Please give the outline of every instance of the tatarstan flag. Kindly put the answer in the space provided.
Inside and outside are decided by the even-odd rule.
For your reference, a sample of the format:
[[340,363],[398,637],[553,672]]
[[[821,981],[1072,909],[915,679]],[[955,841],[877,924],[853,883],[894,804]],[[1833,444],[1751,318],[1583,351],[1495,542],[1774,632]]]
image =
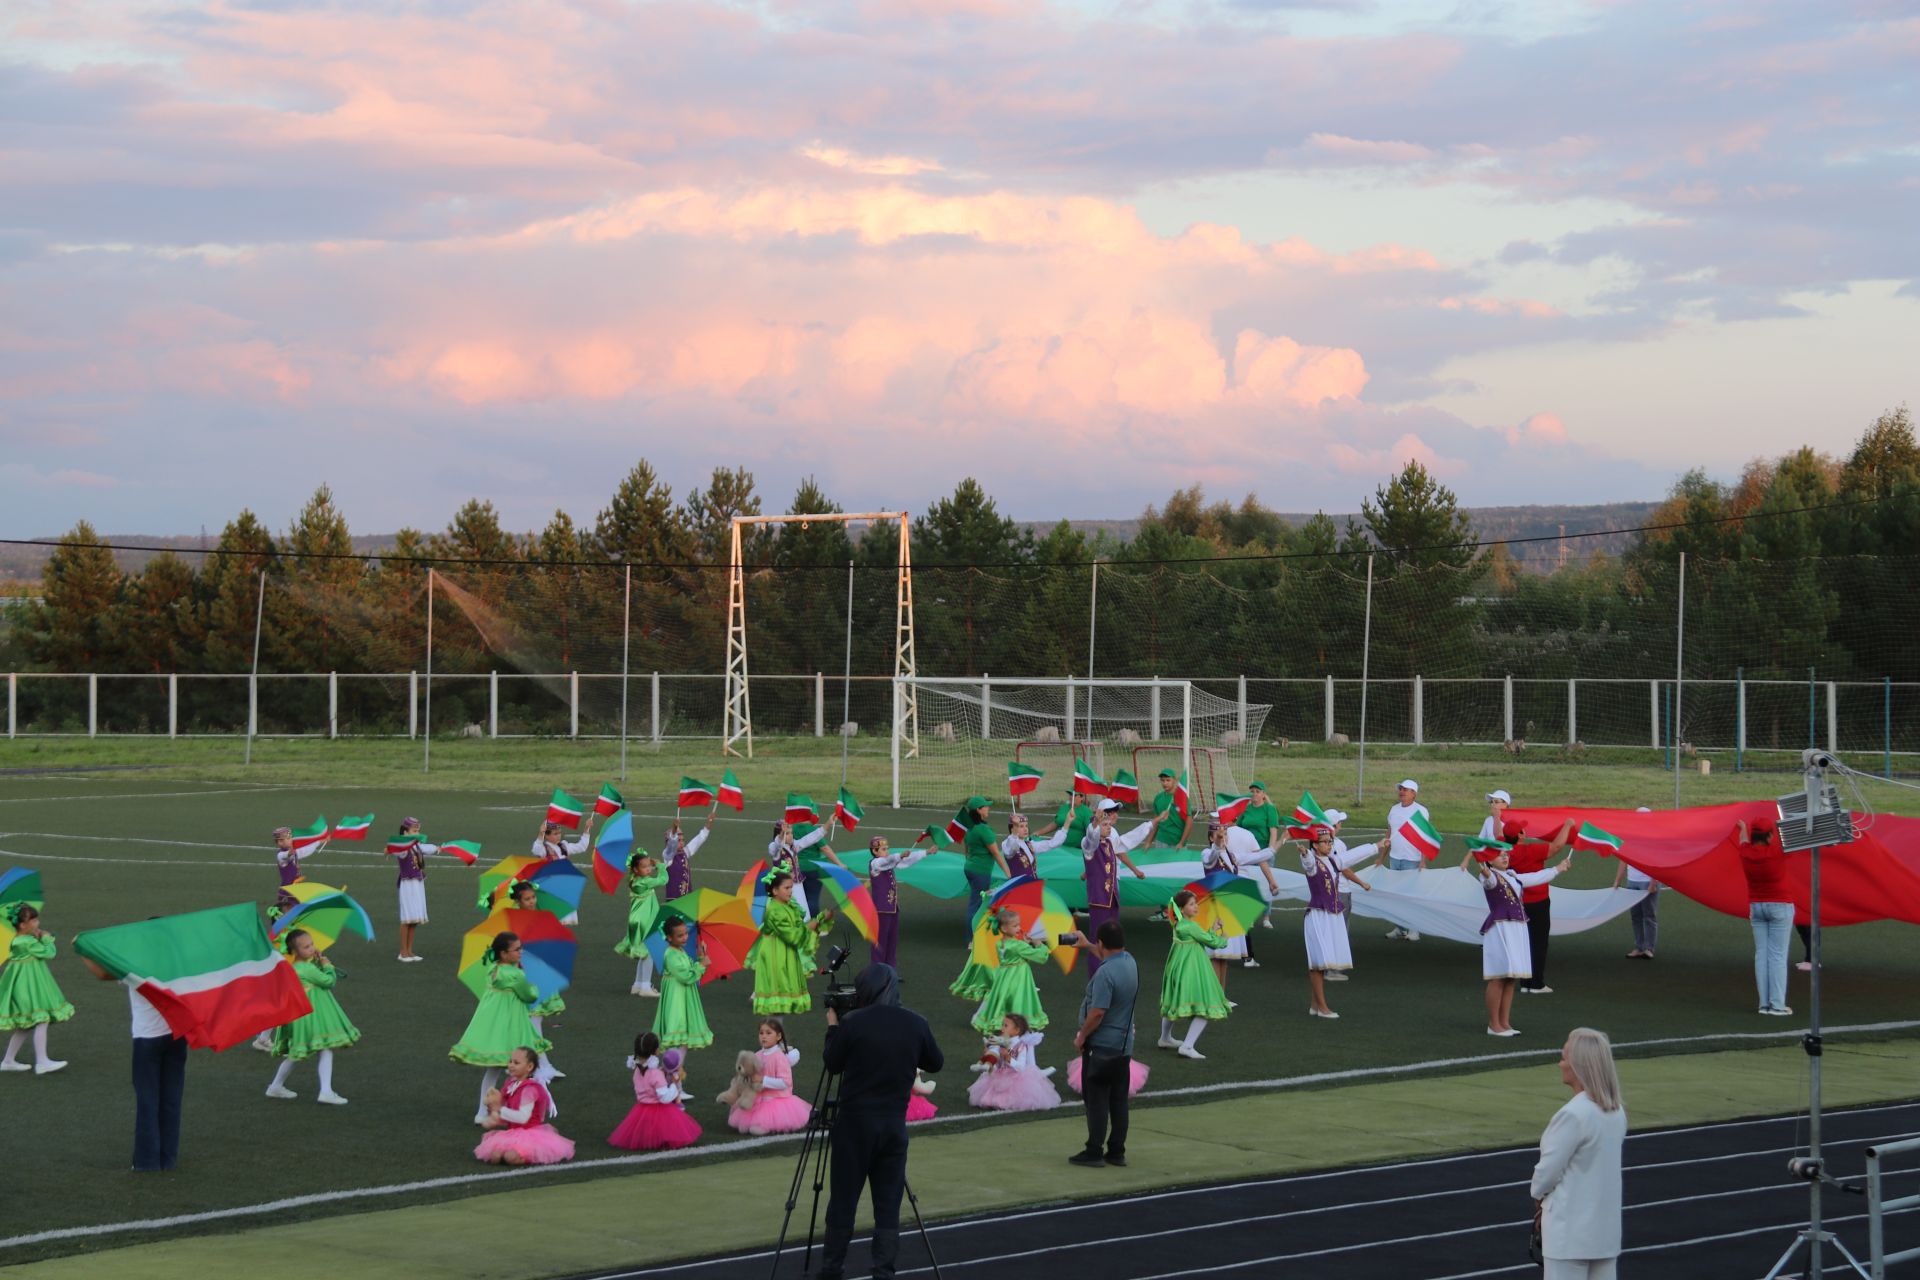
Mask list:
[[1030,794],[1037,790],[1044,775],[1044,771],[1015,761],[1007,763],[1009,794],[1014,797]]
[[1576,848],[1597,852],[1609,856],[1617,854],[1623,846],[1620,838],[1584,820],[1575,831],[1572,842]]
[[853,831],[865,816],[864,812],[852,792],[846,788],[841,787],[835,809],[835,816],[840,826],[849,831]]
[[1174,802],[1180,816],[1184,819],[1188,818],[1191,800],[1188,785],[1187,773],[1182,770],[1176,782],[1174,792]]
[[1442,836],[1432,824],[1426,815],[1416,812],[1398,828],[1398,832],[1428,860],[1435,858],[1439,852],[1443,842]]
[[1131,773],[1125,770],[1117,770],[1115,778],[1109,785],[1107,791],[1108,797],[1124,805],[1130,805],[1137,808],[1139,803],[1139,790],[1137,781]]
[[1222,793],[1217,796],[1218,808],[1218,819],[1223,825],[1237,822],[1251,804],[1251,795],[1236,795],[1229,793]]
[[821,820],[817,806],[811,797],[798,793],[788,793],[785,800],[783,817],[788,824],[810,823],[816,825],[820,824]]
[[717,803],[734,809],[738,812],[744,812],[744,793],[732,770],[728,768],[724,773],[717,797]]
[[350,841],[365,841],[376,815],[370,814],[362,817],[344,817],[333,827],[332,838]]
[[545,820],[571,830],[578,829],[586,807],[583,802],[556,786],[550,800]]
[[970,812],[964,806],[951,818],[947,822],[944,830],[949,840],[956,842],[964,840],[971,826],[970,820],[971,816]]
[[75,950],[148,1000],[167,1022],[171,1030],[193,1047],[222,1050],[311,1013],[313,1008],[291,964],[275,951],[253,907],[247,903],[83,932],[72,940]]
[[307,827],[293,830],[291,834],[291,842],[293,850],[302,850],[318,844],[326,840],[330,830],[325,817],[320,817]]
[[914,844],[927,843],[936,851],[943,850],[951,847],[954,842],[945,830],[928,825]]
[[1092,766],[1082,759],[1076,758],[1073,782],[1073,791],[1078,794],[1106,797],[1109,793],[1108,784]]
[[1309,826],[1318,823],[1328,823],[1324,812],[1310,792],[1303,792],[1292,813],[1292,820],[1296,825]]
[[688,776],[683,776],[680,780],[677,803],[677,808],[688,808],[705,807],[713,804],[716,797],[715,789],[710,785]]
[[387,855],[395,856],[404,854],[415,844],[421,842],[422,838],[419,833],[397,835],[386,844],[385,851]]
[[468,840],[452,840],[438,846],[439,851],[454,857],[469,866],[474,865],[483,847],[480,842]]
[[609,817],[625,808],[624,799],[611,784],[603,784],[599,794],[594,803],[594,814],[603,817]]
[[1502,853],[1510,852],[1513,848],[1512,844],[1497,840],[1488,840],[1475,837],[1467,837],[1464,842],[1475,859],[1484,863],[1490,863]]

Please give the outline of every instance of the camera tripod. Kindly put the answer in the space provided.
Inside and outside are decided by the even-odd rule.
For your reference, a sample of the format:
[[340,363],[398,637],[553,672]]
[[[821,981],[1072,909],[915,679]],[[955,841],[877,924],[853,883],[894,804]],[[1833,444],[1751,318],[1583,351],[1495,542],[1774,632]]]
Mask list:
[[[777,1278],[789,1231],[809,1165],[812,1170],[812,1201],[801,1267],[802,1280],[812,1275],[811,1266],[822,1193],[826,1184],[832,1132],[837,1116],[838,1099],[835,1089],[839,1076],[823,1066],[814,1091],[810,1117],[791,1181],[780,1232],[774,1251],[769,1276]],[[940,1269],[911,1184],[903,1179],[905,1197],[911,1207],[916,1227],[931,1263],[934,1280],[940,1280]]]

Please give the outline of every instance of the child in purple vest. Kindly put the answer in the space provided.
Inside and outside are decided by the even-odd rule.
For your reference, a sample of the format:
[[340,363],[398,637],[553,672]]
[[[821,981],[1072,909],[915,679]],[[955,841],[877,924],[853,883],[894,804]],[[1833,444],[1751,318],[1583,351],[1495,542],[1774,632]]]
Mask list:
[[1559,864],[1532,873],[1518,874],[1510,870],[1510,845],[1493,842],[1472,851],[1480,865],[1480,877],[1490,912],[1481,927],[1489,1036],[1510,1037],[1519,1034],[1511,1025],[1511,1009],[1518,980],[1531,976],[1530,950],[1523,895],[1526,888],[1547,883],[1565,871],[1571,862],[1571,854]]
[[871,951],[871,962],[896,966],[899,922],[896,872],[914,864],[926,856],[931,850],[915,848],[901,854],[893,854],[886,838],[876,836],[870,840],[869,890],[877,912],[878,927]]

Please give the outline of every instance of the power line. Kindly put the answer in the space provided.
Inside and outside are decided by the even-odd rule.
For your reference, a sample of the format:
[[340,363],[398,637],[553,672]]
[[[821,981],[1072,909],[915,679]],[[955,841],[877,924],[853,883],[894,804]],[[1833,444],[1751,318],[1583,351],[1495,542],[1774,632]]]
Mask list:
[[[1711,527],[1757,520],[1853,509],[1908,496],[1903,490],[1885,494],[1785,509],[1655,523],[1621,528],[1393,547],[1377,546],[1327,551],[1286,551],[1102,562],[1128,567],[1249,563],[1276,561],[1346,559],[1365,554],[1404,556],[1431,552],[1486,549]],[[353,561],[419,567],[450,565],[473,567],[631,569],[680,571],[729,570],[729,562],[671,561],[628,561],[623,559],[555,560],[526,557],[462,557],[422,553],[330,552],[152,546],[95,541],[80,543],[59,539],[0,539],[0,546],[61,548],[295,560]],[[1029,561],[950,563],[916,561],[914,569],[1051,569],[1088,567],[1070,564],[1039,564]],[[764,563],[743,566],[744,572],[846,571],[844,560],[831,563],[784,565]],[[896,564],[856,565],[856,570],[895,573]]]

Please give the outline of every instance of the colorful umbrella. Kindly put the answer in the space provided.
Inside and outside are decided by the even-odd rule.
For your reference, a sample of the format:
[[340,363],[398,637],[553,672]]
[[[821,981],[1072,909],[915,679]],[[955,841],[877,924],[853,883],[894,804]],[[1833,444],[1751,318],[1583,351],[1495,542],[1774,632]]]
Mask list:
[[312,938],[316,949],[323,952],[347,932],[356,933],[368,941],[374,940],[374,931],[368,914],[358,902],[346,894],[345,890],[308,881],[300,881],[286,887],[286,892],[297,900],[297,904],[268,924],[269,937],[278,945],[287,933],[296,928],[305,930]]
[[1073,919],[1062,897],[1037,876],[1020,876],[1005,882],[988,895],[974,918],[973,958],[975,962],[992,967],[998,964],[997,946],[1001,935],[991,926],[990,919],[1003,910],[1012,910],[1019,916],[1021,933],[1030,932],[1037,923],[1053,941],[1052,956],[1063,972],[1070,972],[1078,956],[1078,948],[1059,944],[1058,939],[1065,933],[1074,929]]
[[578,944],[574,933],[549,912],[537,910],[505,909],[496,911],[464,934],[458,977],[478,998],[487,991],[489,951],[494,938],[501,932],[514,932],[522,942],[522,969],[543,998],[559,993],[570,984]]
[[533,883],[536,893],[536,909],[552,912],[561,917],[577,912],[585,889],[586,877],[569,859],[547,860],[533,859],[534,865],[519,878],[502,880],[495,884],[482,906],[493,908],[512,905],[508,896],[514,884],[524,881]]
[[1200,879],[1184,885],[1199,898],[1196,920],[1203,928],[1212,929],[1217,925],[1223,935],[1230,938],[1244,936],[1268,910],[1268,905],[1253,881],[1223,869],[1209,873]]
[[[740,896],[709,889],[697,889],[665,904],[661,919],[676,918],[690,921],[709,950],[709,968],[702,980],[702,986],[744,968],[744,956],[758,937],[759,923],[750,901]],[[662,933],[657,929],[645,942],[658,965],[664,963],[665,943]]]
[[477,906],[484,911],[495,907],[497,895],[515,880],[525,878],[532,868],[543,865],[544,859],[530,855],[513,855],[505,858],[480,874]]
[[4,961],[6,952],[16,932],[7,921],[7,909],[17,902],[25,902],[38,911],[45,908],[40,873],[34,870],[14,868],[0,874],[0,961]]
[[[863,939],[870,943],[876,938],[878,930],[878,913],[868,888],[855,873],[845,867],[830,862],[809,860],[804,864],[811,870],[818,871],[823,895],[837,910],[840,916],[850,922]],[[811,904],[818,908],[821,904]]]
[[603,893],[613,894],[624,880],[634,841],[631,811],[623,809],[605,821],[595,842],[593,852],[593,871],[595,882]]

